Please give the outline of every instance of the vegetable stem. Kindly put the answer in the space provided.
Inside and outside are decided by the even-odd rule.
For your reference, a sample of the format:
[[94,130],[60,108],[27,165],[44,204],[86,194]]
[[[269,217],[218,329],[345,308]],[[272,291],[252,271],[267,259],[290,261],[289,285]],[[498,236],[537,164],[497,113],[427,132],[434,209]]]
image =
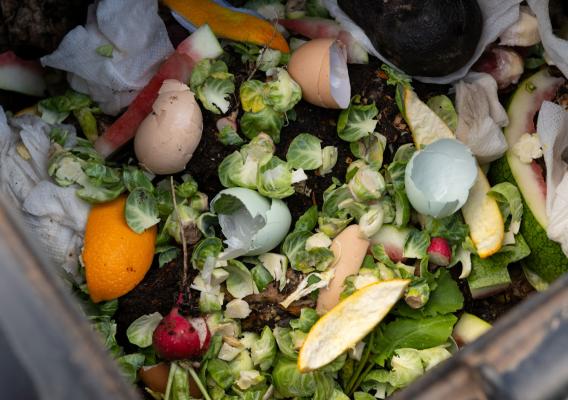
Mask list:
[[350,379],[348,384],[345,389],[350,395],[352,391],[357,387],[356,384],[363,369],[367,363],[371,350],[373,342],[373,334],[371,334],[364,353],[362,357],[360,362],[358,363],[357,368],[354,373]]
[[212,400],[198,375],[197,374],[192,366],[188,366],[187,368],[191,376],[198,387],[203,396],[205,400]]
[[175,372],[178,367],[176,363],[172,361],[169,371],[167,384],[166,389],[164,396],[164,400],[169,400],[171,392],[171,390],[173,379]]

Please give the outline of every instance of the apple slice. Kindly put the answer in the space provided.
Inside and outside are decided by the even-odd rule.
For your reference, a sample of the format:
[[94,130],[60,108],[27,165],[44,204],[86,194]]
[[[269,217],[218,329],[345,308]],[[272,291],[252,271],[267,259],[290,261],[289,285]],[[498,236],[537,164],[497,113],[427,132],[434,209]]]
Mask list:
[[36,60],[24,60],[20,58],[12,51],[8,51],[0,54],[0,89],[22,93],[27,95],[40,97],[45,95],[46,89],[46,84],[44,78],[44,71],[40,63]]

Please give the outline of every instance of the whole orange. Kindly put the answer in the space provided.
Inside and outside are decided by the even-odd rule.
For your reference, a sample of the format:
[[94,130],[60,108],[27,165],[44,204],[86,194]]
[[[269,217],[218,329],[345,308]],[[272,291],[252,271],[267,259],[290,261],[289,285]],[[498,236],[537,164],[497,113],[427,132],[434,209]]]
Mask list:
[[92,301],[96,303],[105,300],[111,300],[119,297],[131,291],[144,277],[151,266],[154,255],[157,226],[153,226],[140,234],[135,233],[127,224],[124,215],[126,196],[121,196],[111,202],[95,205],[91,210],[87,222],[82,257],[85,268],[87,285]]

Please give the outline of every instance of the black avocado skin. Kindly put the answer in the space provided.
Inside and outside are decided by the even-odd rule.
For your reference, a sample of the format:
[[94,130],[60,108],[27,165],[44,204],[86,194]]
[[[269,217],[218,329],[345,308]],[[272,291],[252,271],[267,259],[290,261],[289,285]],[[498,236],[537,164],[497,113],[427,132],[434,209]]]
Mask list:
[[481,36],[483,19],[480,8],[476,0],[338,0],[338,4],[345,13],[364,30],[377,50],[391,62],[408,74],[433,77],[447,75],[461,68],[471,59]]

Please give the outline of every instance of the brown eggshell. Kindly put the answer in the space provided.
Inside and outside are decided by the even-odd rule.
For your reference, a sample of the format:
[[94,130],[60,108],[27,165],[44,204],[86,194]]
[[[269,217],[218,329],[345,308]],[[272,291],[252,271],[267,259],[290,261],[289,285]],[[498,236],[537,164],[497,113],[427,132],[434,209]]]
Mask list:
[[166,390],[169,372],[170,367],[168,363],[159,363],[152,366],[147,366],[141,367],[138,373],[139,377],[146,386],[153,391],[159,393],[165,393]]
[[134,149],[139,162],[146,169],[155,174],[171,174],[182,171],[191,158],[201,139],[203,127],[202,114],[193,94],[188,86],[176,80],[171,79],[164,81],[160,89],[158,97],[152,107],[152,111],[144,120],[139,127],[134,142]]
[[335,109],[345,108],[339,105],[333,97],[330,79],[331,63],[330,49],[335,45],[344,56],[344,46],[339,42],[331,38],[325,39],[316,39],[309,41],[298,48],[292,55],[289,61],[288,67],[288,71],[293,79],[299,84],[302,89],[303,99],[310,103],[321,107]]
[[340,299],[340,295],[343,290],[344,281],[349,276],[357,273],[359,270],[370,245],[370,242],[365,238],[358,225],[351,225],[342,231],[333,241],[331,247],[335,257],[335,274],[328,287],[320,290],[317,303],[317,309],[318,314],[322,315],[326,313],[339,303]]
[[[139,369],[138,376],[147,387],[154,392],[161,393],[165,393],[167,385],[170,367],[169,363],[162,362],[152,366],[145,366]],[[193,398],[201,398],[201,394],[194,380],[189,376],[190,389],[190,393]]]

